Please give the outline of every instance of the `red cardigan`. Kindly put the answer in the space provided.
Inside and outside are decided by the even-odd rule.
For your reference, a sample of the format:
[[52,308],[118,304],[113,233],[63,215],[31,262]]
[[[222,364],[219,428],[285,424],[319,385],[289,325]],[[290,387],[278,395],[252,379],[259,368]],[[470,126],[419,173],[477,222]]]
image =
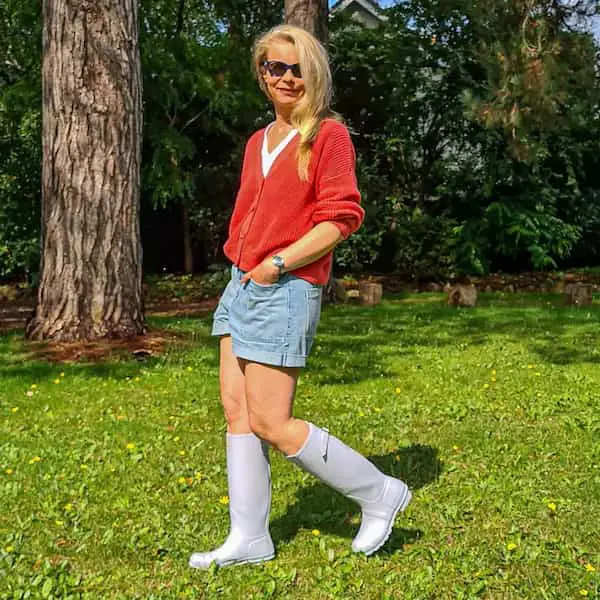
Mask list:
[[[276,159],[265,179],[262,174],[261,149],[265,129],[258,130],[247,142],[243,164],[241,181],[229,227],[229,236],[224,247],[225,255],[243,271],[250,271],[267,257],[277,254],[304,235],[320,222],[328,221],[334,223],[345,239],[358,228],[364,217],[364,210],[359,206],[360,198],[355,173],[355,153],[347,128],[339,122],[329,119],[323,122],[313,144],[308,181],[300,180],[297,168],[297,154],[299,135],[295,136]],[[332,264],[332,251],[316,261],[293,271],[295,275],[315,284],[326,284]]]

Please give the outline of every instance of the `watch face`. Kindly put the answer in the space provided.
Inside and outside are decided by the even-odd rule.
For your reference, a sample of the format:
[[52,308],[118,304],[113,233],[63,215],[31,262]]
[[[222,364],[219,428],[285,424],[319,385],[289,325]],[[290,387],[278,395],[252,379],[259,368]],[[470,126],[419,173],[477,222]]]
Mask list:
[[271,261],[275,264],[274,265],[280,268],[282,268],[284,265],[284,261],[282,257],[278,256],[274,256]]

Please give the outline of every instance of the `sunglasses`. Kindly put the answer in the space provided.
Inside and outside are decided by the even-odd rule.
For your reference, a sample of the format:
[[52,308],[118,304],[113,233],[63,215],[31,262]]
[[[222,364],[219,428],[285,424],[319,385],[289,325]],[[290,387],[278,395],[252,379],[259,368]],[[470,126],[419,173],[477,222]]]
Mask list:
[[275,60],[269,61],[264,61],[263,66],[269,74],[274,77],[282,77],[289,70],[291,70],[292,74],[295,78],[302,78],[301,70],[299,63],[291,65],[284,62]]

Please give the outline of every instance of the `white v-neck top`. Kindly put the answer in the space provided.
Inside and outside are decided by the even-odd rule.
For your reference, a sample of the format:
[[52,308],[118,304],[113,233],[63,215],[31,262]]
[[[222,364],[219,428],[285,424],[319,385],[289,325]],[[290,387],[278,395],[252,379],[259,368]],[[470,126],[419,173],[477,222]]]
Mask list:
[[268,147],[268,138],[267,134],[274,123],[270,123],[265,130],[263,137],[262,151],[261,152],[263,178],[267,176],[274,162],[279,155],[291,141],[298,132],[296,129],[292,129],[282,141],[274,148],[272,152],[269,152]]

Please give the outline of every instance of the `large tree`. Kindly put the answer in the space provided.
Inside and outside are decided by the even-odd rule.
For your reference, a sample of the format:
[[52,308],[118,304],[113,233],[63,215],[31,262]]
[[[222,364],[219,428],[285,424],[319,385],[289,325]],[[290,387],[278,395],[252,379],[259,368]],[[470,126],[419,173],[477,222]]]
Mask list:
[[138,4],[136,0],[44,0],[43,77],[42,259],[37,308],[26,329],[29,338],[65,341],[134,336],[144,332],[141,290],[142,258],[139,225],[140,155],[142,116],[140,62],[138,40]]
[[291,24],[304,28],[314,35],[324,43],[326,43],[328,34],[327,20],[328,14],[328,5],[327,0],[285,0],[285,22]]

